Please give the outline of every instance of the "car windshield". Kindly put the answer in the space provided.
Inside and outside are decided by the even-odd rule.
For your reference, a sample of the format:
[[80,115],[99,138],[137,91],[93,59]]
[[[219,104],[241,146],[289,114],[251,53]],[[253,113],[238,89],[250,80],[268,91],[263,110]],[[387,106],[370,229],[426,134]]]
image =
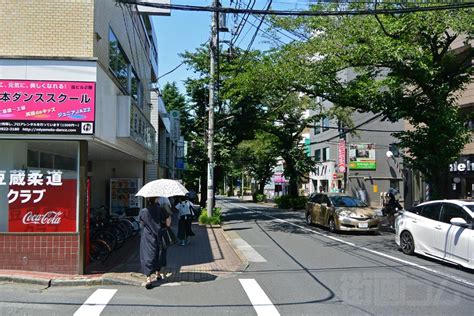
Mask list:
[[473,213],[474,211],[474,205],[466,205],[468,209],[469,208]]
[[360,200],[354,197],[348,196],[330,196],[332,203],[335,207],[365,207],[368,205],[367,204]]

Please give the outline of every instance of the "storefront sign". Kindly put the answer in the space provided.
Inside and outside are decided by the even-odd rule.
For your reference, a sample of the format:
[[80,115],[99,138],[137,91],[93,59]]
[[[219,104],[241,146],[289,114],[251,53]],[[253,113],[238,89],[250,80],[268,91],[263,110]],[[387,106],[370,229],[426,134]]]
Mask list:
[[[32,170],[27,173],[23,170],[12,170],[8,173],[5,171],[0,171],[0,185],[9,185],[7,197],[9,206],[8,213],[8,232],[76,232],[76,192],[77,180],[61,179],[61,171],[54,170],[48,171],[44,176],[40,170]],[[9,179],[5,176],[9,174]]]
[[45,81],[19,80],[0,80],[0,133],[31,134],[75,134],[92,135],[94,131],[95,105],[95,82]]
[[357,169],[374,170],[376,169],[375,146],[372,142],[371,144],[351,144],[349,151],[349,161],[350,159],[349,165],[350,169]]
[[471,173],[472,171],[474,174],[474,157],[460,157],[457,161],[451,164],[450,164],[449,168],[450,172],[456,173],[459,172],[467,172]]

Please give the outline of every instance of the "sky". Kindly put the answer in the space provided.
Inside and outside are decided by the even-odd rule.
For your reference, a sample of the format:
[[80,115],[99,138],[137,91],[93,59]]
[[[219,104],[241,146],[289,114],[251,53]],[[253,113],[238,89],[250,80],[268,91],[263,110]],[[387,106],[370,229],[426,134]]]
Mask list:
[[[153,18],[158,44],[159,72],[159,76],[163,75],[174,68],[183,61],[178,55],[186,51],[193,51],[210,38],[211,20],[211,12],[193,12],[172,10],[170,16],[157,16]],[[183,82],[186,78],[194,76],[192,70],[188,70],[186,65],[183,65],[175,71],[159,79],[159,85],[162,89],[166,82],[170,82],[175,81],[181,93],[185,94],[185,90]],[[251,16],[242,32],[237,43],[239,47],[246,49],[256,30],[256,27],[259,23],[258,17]],[[307,4],[308,0],[285,0],[272,2],[273,9],[301,9],[303,5]],[[251,48],[264,50],[269,48],[268,40],[264,38],[264,34],[260,31]],[[212,0],[171,0],[172,4],[202,5],[209,6],[212,4]],[[265,9],[268,0],[256,0],[254,9]],[[227,18],[229,27],[233,25],[234,16],[230,14]],[[230,39],[230,33],[221,33],[220,38],[222,40]],[[221,0],[222,6],[229,6],[232,0]],[[250,0],[241,0],[242,5],[246,6]],[[263,24],[261,30],[266,26],[267,25]],[[236,17],[240,20],[241,16]]]

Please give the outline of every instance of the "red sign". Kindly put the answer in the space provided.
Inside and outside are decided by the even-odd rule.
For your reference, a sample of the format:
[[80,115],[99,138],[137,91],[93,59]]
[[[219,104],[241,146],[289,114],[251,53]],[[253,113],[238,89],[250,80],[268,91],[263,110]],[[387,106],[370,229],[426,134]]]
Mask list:
[[12,198],[9,207],[9,232],[76,232],[76,201],[77,181],[63,179],[61,185],[54,186],[50,185],[9,185],[10,192],[19,192],[18,198]]

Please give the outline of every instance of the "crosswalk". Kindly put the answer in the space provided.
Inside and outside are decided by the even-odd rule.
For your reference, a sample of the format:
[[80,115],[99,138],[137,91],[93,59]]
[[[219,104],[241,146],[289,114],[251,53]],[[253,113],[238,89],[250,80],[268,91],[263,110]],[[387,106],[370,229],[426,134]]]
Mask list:
[[[238,279],[249,300],[258,316],[279,316],[280,314],[267,295],[255,279]],[[97,289],[79,308],[74,314],[74,316],[99,316],[107,306],[107,305],[115,295],[117,293],[117,289]]]
[[96,316],[100,315],[109,302],[116,293],[118,289],[97,289],[85,302],[74,314],[74,316]]

